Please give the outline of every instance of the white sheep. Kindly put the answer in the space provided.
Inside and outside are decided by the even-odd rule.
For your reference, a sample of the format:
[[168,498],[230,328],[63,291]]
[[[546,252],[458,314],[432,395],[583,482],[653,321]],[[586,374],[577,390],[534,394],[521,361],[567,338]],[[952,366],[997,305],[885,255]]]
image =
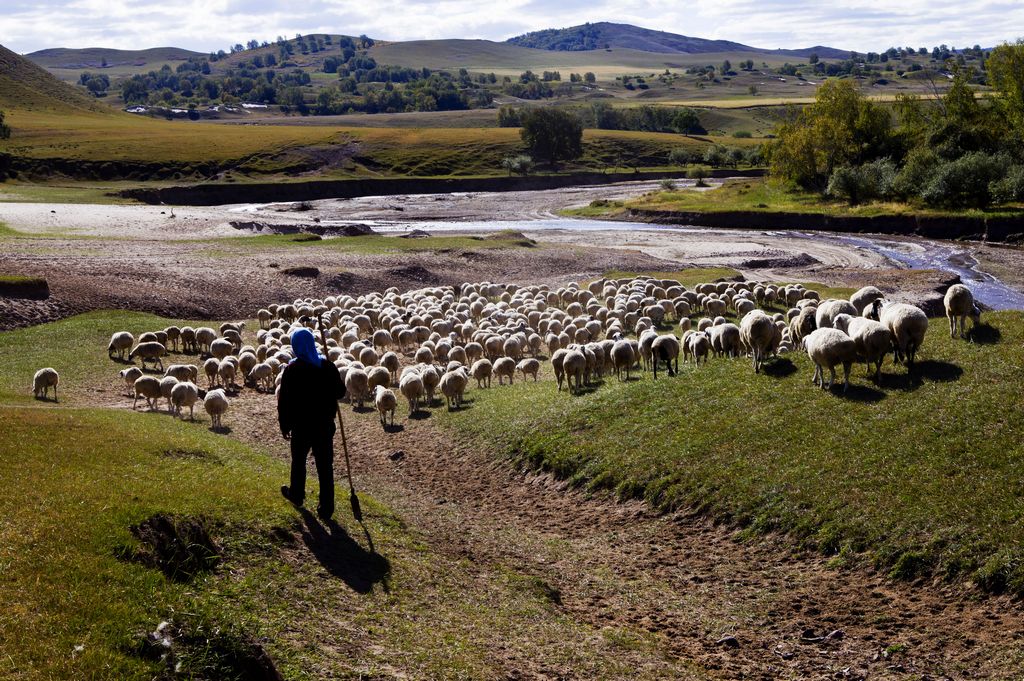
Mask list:
[[836,315],[843,313],[856,316],[862,313],[852,304],[847,300],[830,299],[818,304],[815,316],[816,328],[832,328],[834,319]]
[[947,291],[944,297],[944,305],[950,328],[950,338],[954,338],[959,334],[961,338],[966,336],[966,321],[969,316],[975,326],[979,325],[981,318],[981,310],[975,303],[973,295],[969,288],[961,284],[953,284]]
[[179,380],[173,376],[164,376],[160,381],[160,393],[163,398],[167,400],[168,408],[168,412],[173,412],[172,395],[173,388],[179,383]]
[[446,399],[448,410],[451,410],[453,406],[458,409],[462,407],[462,400],[465,389],[468,382],[468,378],[463,368],[446,372],[440,379],[439,388]]
[[632,343],[626,340],[622,339],[616,341],[612,347],[610,355],[616,377],[622,380],[622,372],[625,371],[625,380],[629,381],[629,373],[632,366],[636,363],[637,359]]
[[514,375],[516,367],[516,363],[514,359],[510,357],[501,357],[496,359],[493,365],[493,374],[497,376],[499,380],[499,385],[503,385],[504,378],[507,377],[512,385],[514,381]]
[[853,317],[849,321],[845,330],[855,342],[857,352],[865,362],[870,373],[870,364],[875,363],[875,382],[881,382],[881,368],[885,355],[892,350],[892,335],[888,328],[879,322],[862,317]]
[[909,368],[912,366],[917,352],[923,343],[928,327],[928,319],[926,314],[914,305],[879,300],[875,302],[865,310],[865,316],[876,319],[889,329],[894,339],[894,362],[905,362]]
[[134,382],[134,397],[132,409],[136,408],[138,398],[141,396],[145,398],[150,409],[152,410],[156,408],[157,402],[161,396],[160,380],[152,376],[141,376]]
[[368,376],[365,370],[353,367],[350,367],[346,374],[345,380],[346,396],[355,407],[362,408],[364,402],[368,397],[369,384],[368,381]]
[[129,396],[133,394],[135,381],[144,374],[138,367],[133,366],[128,368],[124,369],[119,372],[119,375],[126,385],[129,392]]
[[587,364],[587,358],[580,348],[573,348],[568,350],[562,358],[561,366],[566,379],[568,391],[577,393],[583,390],[584,386],[583,382]]
[[390,414],[391,426],[394,426],[394,415],[397,405],[397,398],[394,392],[383,385],[376,385],[374,395],[374,403],[379,415],[380,420],[382,427],[386,428],[387,424],[387,415]]
[[409,406],[409,412],[410,416],[418,411],[418,405],[424,394],[424,387],[422,379],[418,372],[412,371],[402,375],[399,385],[399,389],[403,396],[407,399]]
[[249,373],[248,380],[263,388],[264,392],[269,392],[273,389],[274,371],[270,364],[262,362],[255,365]]
[[755,373],[759,373],[761,367],[768,355],[771,351],[778,331],[773,320],[760,310],[752,310],[743,316],[740,327],[741,341],[752,352]]
[[125,331],[121,331],[113,334],[108,345],[108,356],[112,359],[115,352],[118,354],[119,359],[125,360],[125,353],[131,349],[135,342],[134,336],[129,332]]
[[493,366],[491,362],[485,358],[481,358],[474,362],[470,370],[471,375],[477,382],[479,388],[490,387],[493,370]]
[[[857,358],[856,346],[852,338],[838,329],[828,327],[817,329],[804,339],[805,347],[808,355],[815,365],[815,371],[811,382],[824,388],[831,388],[836,379],[835,366],[842,364],[844,369],[844,384],[843,393],[848,390],[850,369]],[[823,373],[824,368],[828,368],[831,375],[827,387],[824,382]]]
[[36,399],[46,399],[50,388],[52,387],[54,392],[54,402],[58,402],[57,393],[57,389],[59,381],[59,376],[57,371],[53,368],[47,367],[39,370],[34,374],[32,387],[34,395]]
[[203,404],[205,411],[211,416],[212,426],[215,429],[223,428],[222,421],[223,414],[226,413],[229,407],[229,402],[225,393],[222,389],[217,389],[207,392]]
[[535,383],[538,378],[538,373],[540,369],[540,362],[534,358],[527,358],[520,361],[516,367],[523,375],[524,382],[528,375],[532,375]]
[[159,365],[159,370],[163,371],[162,357],[168,355],[165,346],[155,341],[141,342],[133,348],[129,354],[128,358],[133,361],[135,357],[140,357],[143,370],[148,361]]
[[881,290],[874,286],[865,286],[850,296],[850,302],[856,310],[856,315],[850,316],[857,316],[862,315],[865,308],[876,300],[883,298],[884,294]]
[[175,364],[166,368],[165,372],[165,376],[172,376],[176,378],[180,381],[190,381],[194,383],[198,382],[198,367],[193,365]]
[[194,420],[194,406],[198,399],[199,394],[197,386],[192,381],[182,381],[173,386],[171,393],[171,400],[173,407],[173,413],[180,418],[184,418],[182,412],[183,408],[188,407],[190,410],[189,420]]

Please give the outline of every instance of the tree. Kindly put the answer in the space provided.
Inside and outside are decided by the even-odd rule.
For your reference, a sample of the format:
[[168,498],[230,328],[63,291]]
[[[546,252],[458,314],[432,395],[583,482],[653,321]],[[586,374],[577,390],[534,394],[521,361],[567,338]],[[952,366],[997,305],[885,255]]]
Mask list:
[[576,159],[582,155],[582,123],[576,115],[565,111],[552,108],[536,108],[523,114],[521,136],[532,156],[544,159],[554,168],[559,161]]
[[688,108],[683,108],[676,113],[672,120],[672,126],[678,133],[686,135],[693,134],[703,134],[707,131],[702,125],[696,112]]
[[9,139],[11,135],[11,128],[5,124],[5,116],[3,111],[0,111],[0,139]]
[[817,53],[813,53],[809,56],[808,60],[810,64],[815,64],[819,62],[819,56]]
[[828,80],[818,89],[815,103],[798,112],[791,110],[787,113],[787,120],[778,128],[778,138],[768,149],[768,158],[772,175],[794,182],[804,188],[822,190],[837,167],[856,165],[888,155],[892,142],[890,114],[886,110],[867,100],[850,80]]
[[584,81],[589,84],[592,84],[596,82],[596,75],[592,72],[586,72],[584,75]]
[[515,156],[507,156],[502,159],[501,163],[502,167],[508,171],[509,177],[513,174],[528,175],[532,168],[533,163],[531,158],[526,155],[517,155]]
[[1024,40],[1019,39],[1013,44],[1005,43],[996,47],[991,53],[985,65],[990,85],[1001,95],[995,100],[995,105],[1002,111],[1019,136],[1024,137]]

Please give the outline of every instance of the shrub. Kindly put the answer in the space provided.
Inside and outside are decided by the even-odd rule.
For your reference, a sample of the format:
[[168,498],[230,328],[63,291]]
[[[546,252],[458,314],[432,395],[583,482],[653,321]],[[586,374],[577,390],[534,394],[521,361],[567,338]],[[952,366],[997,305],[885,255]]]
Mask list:
[[983,207],[991,204],[993,199],[990,186],[1006,175],[1010,165],[1008,158],[1001,155],[990,155],[983,152],[972,152],[952,161],[938,165],[921,194],[922,198],[927,204],[954,207]]
[[891,194],[896,172],[894,164],[888,159],[882,159],[859,166],[844,166],[836,169],[831,176],[825,193],[834,197],[843,199],[852,205],[868,200],[886,197]]
[[713,167],[720,167],[729,164],[728,150],[723,145],[711,145],[706,148],[703,155],[703,162]]
[[501,164],[502,168],[506,169],[511,177],[512,173],[523,175],[528,175],[533,166],[533,162],[530,156],[524,155],[518,155],[514,156],[507,156],[502,159]]
[[668,157],[669,165],[682,166],[688,165],[695,160],[695,154],[689,149],[679,147],[681,148],[675,148],[670,151]]
[[1018,165],[1014,165],[1007,172],[1005,176],[1000,179],[993,181],[990,185],[990,192],[995,203],[1003,203],[1024,201],[1024,166]]
[[674,191],[677,187],[676,183],[670,179],[664,179],[660,181],[660,186],[663,190],[668,191]]
[[710,175],[710,170],[705,166],[696,166],[688,170],[686,174],[688,178],[697,180],[696,185],[698,187],[705,187],[708,185],[703,181]]
[[752,132],[745,130],[734,131],[733,136],[734,138],[747,139],[752,138]]
[[918,197],[928,183],[939,161],[935,154],[928,147],[917,147],[909,153],[903,167],[896,176],[893,186],[893,191],[895,195],[905,198]]

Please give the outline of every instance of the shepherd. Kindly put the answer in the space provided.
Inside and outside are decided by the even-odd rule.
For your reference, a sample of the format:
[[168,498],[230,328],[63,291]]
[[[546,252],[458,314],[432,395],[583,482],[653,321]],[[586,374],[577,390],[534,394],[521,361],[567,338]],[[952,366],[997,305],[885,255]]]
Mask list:
[[319,503],[316,514],[323,520],[329,520],[335,511],[335,497],[333,467],[334,453],[335,416],[338,412],[338,402],[345,397],[345,388],[336,366],[318,352],[314,336],[310,330],[300,327],[290,335],[291,345],[296,357],[285,367],[278,393],[278,414],[281,433],[285,440],[290,440],[291,456],[290,484],[281,487],[281,493],[289,501],[300,508],[304,504],[307,460],[311,451],[315,462],[319,483]]

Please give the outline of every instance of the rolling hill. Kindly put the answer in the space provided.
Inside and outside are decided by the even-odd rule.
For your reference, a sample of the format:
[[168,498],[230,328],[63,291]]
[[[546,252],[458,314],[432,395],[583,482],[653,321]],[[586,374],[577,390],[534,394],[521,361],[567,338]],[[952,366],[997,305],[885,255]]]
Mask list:
[[631,25],[606,22],[598,22],[560,29],[548,29],[528,33],[508,39],[506,43],[523,47],[555,51],[591,51],[612,48],[635,50],[658,53],[678,53],[693,54],[739,52],[770,53],[794,57],[807,57],[814,52],[823,58],[847,58],[850,52],[822,46],[798,49],[765,49],[725,40],[710,40],[648,29]]
[[66,69],[101,68],[130,65],[138,66],[176,61],[184,61],[192,57],[205,56],[201,53],[174,47],[162,47],[131,51],[103,48],[91,48],[79,49],[57,48],[45,49],[25,55],[28,59],[45,68],[62,68]]
[[58,112],[76,110],[97,113],[115,113],[109,108],[99,103],[81,91],[62,82],[45,69],[26,58],[0,46],[0,108],[9,112],[15,110],[37,112]]

